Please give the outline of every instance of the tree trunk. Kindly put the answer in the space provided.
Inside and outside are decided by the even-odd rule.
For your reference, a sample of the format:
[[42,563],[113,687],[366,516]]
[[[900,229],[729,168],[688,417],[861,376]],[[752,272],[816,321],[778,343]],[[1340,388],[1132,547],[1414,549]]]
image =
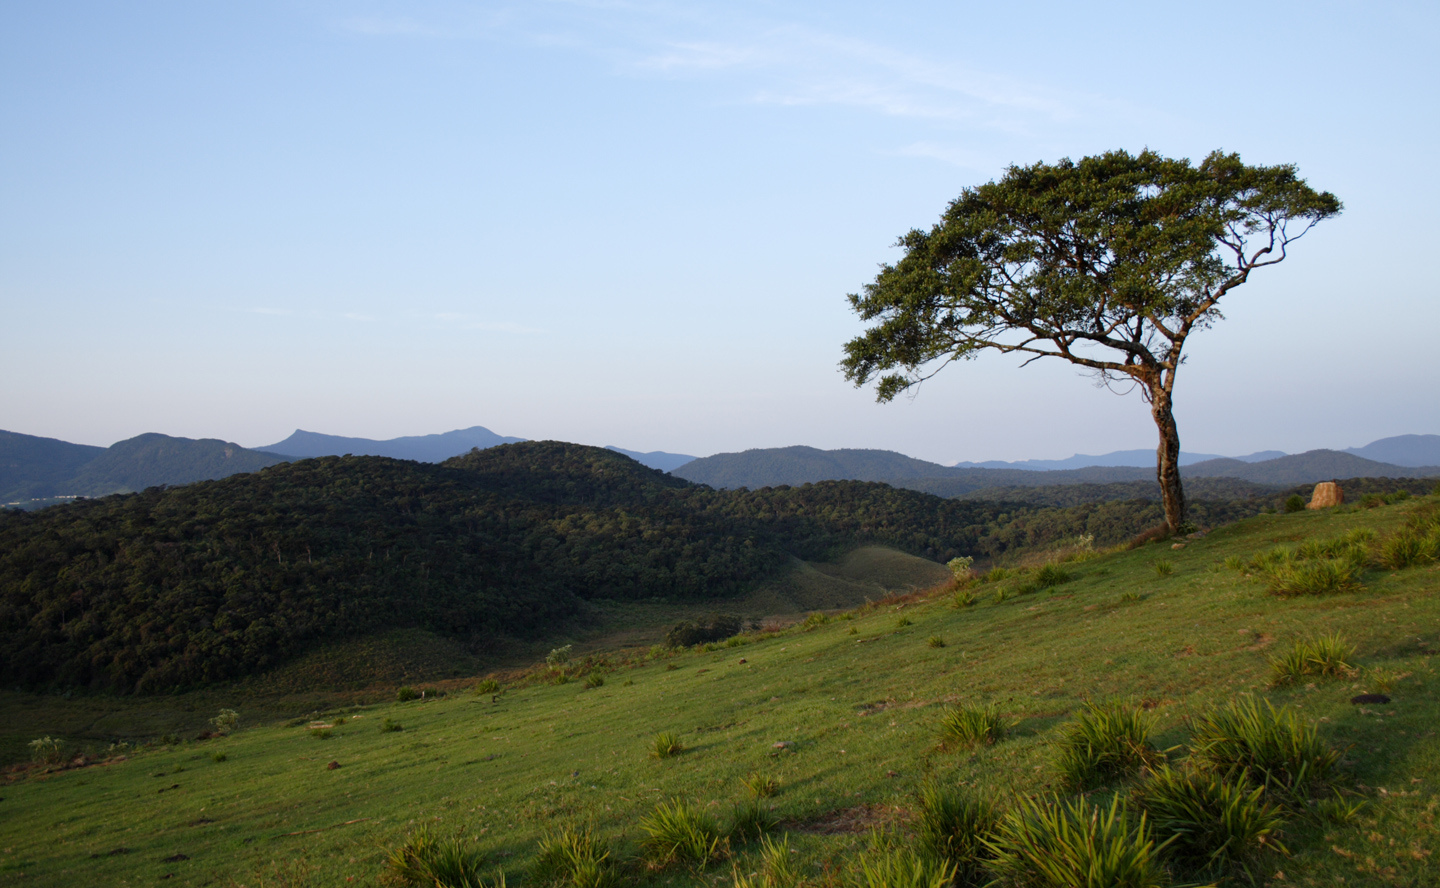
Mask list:
[[1184,519],[1185,505],[1183,489],[1179,470],[1180,444],[1177,427],[1173,416],[1170,392],[1159,386],[1153,386],[1150,391],[1152,414],[1159,431],[1159,445],[1157,449],[1157,479],[1160,486],[1166,521],[1171,531],[1176,533]]

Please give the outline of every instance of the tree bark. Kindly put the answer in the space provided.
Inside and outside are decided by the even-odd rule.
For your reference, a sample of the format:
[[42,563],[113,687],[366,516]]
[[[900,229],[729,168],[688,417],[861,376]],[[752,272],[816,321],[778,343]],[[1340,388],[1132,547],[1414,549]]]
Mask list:
[[1185,501],[1179,469],[1180,443],[1177,426],[1174,420],[1170,392],[1159,386],[1153,386],[1150,391],[1152,415],[1159,429],[1159,445],[1157,449],[1157,477],[1161,492],[1166,521],[1172,533],[1177,531],[1184,519]]

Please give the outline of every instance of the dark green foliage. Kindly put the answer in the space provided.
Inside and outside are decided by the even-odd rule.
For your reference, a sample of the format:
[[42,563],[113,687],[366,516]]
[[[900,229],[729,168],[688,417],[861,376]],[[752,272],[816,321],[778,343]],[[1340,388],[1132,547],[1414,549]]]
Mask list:
[[946,713],[941,723],[941,735],[944,742],[966,747],[982,744],[990,744],[1003,739],[1007,726],[994,703],[982,706],[960,705]]
[[997,884],[1019,888],[1155,888],[1169,884],[1163,865],[1162,850],[1152,838],[1144,815],[1132,818],[1117,795],[1106,808],[1091,804],[1084,796],[1069,801],[1053,797],[1021,800],[1018,806],[1003,817],[993,839],[986,842],[994,858],[989,867],[999,878]]
[[1154,723],[1153,718],[1136,706],[1121,702],[1086,703],[1076,720],[1062,728],[1056,763],[1062,784],[1075,791],[1085,791],[1128,777],[1136,776],[1141,768],[1155,764],[1164,759],[1149,740]]
[[1217,774],[1164,767],[1154,772],[1137,793],[1138,801],[1147,813],[1156,840],[1167,843],[1166,854],[1183,870],[1198,875],[1223,877],[1240,873],[1255,883],[1255,862],[1267,852],[1288,853],[1277,837],[1285,821],[1282,811],[1264,801],[1264,787],[1252,787]]
[[1306,504],[1304,497],[1298,494],[1291,494],[1285,501],[1283,505],[1283,511],[1286,513],[1293,513],[1300,512],[1305,510]]
[[622,884],[611,859],[611,852],[606,842],[596,835],[592,827],[566,826],[548,835],[542,840],[529,873],[530,883],[557,888],[610,888]]
[[728,834],[734,841],[741,842],[759,838],[775,829],[779,823],[779,819],[758,797],[735,805],[732,810]]
[[1299,640],[1289,649],[1281,654],[1271,658],[1274,685],[1287,684],[1307,677],[1338,678],[1353,674],[1355,670],[1349,660],[1355,653],[1355,647],[1349,644],[1337,633],[1311,639]]
[[693,620],[681,621],[666,634],[666,643],[674,647],[687,647],[708,642],[722,641],[740,633],[742,629],[742,620],[737,616],[721,614],[712,614]]
[[395,721],[388,717],[385,717],[379,729],[382,733],[397,732],[403,731],[403,725]]
[[1058,564],[1047,563],[1036,570],[1031,577],[1031,581],[1038,589],[1048,589],[1073,580],[1073,575]]
[[440,839],[422,828],[411,835],[403,845],[392,852],[387,859],[389,875],[401,884],[415,888],[505,888],[504,871],[498,871],[493,881],[484,877],[485,856],[459,839]]
[[708,863],[722,855],[723,851],[719,827],[709,815],[683,801],[675,800],[670,802],[662,802],[652,813],[641,820],[639,826],[646,835],[641,842],[651,860],[658,864],[681,862],[703,869]]
[[955,867],[955,885],[964,886],[985,884],[984,866],[991,854],[982,841],[990,836],[998,823],[998,814],[990,802],[961,790],[932,783],[925,786],[920,792],[916,830],[920,850],[926,854],[946,861]]
[[397,690],[396,697],[397,702],[409,702],[420,698],[420,693],[412,688],[407,686],[402,686]]
[[1292,709],[1276,709],[1268,702],[1245,697],[1195,718],[1192,723],[1191,755],[1198,764],[1220,774],[1242,774],[1254,784],[1275,792],[1289,802],[1327,794],[1341,755],[1320,738],[1314,724],[1303,722]]

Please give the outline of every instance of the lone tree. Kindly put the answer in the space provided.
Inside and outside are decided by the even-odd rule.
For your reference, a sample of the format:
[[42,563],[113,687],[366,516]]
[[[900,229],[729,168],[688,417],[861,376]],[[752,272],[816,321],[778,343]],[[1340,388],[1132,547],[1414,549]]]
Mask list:
[[1292,165],[1246,166],[1236,154],[1212,153],[1197,166],[1148,151],[1134,156],[1120,150],[1075,161],[1010,168],[1001,180],[964,190],[930,231],[912,230],[897,241],[906,254],[848,300],[862,320],[878,322],[845,346],[844,373],[858,387],[878,378],[877,397],[882,403],[933,375],[950,362],[992,350],[1038,358],[1055,356],[1094,371],[1106,385],[1129,380],[1143,393],[1159,430],[1157,471],[1168,527],[1178,530],[1186,508],[1179,471],[1180,442],[1171,398],[1187,336],[1221,318],[1218,302],[1257,269],[1284,261],[1290,244],[1343,208],[1336,196],[1309,188]]

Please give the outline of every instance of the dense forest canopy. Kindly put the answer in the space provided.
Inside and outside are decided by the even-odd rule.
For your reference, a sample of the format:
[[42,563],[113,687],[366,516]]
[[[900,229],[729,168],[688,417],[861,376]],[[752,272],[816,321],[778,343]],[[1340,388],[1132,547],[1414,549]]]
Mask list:
[[400,626],[421,628],[478,644],[500,635],[535,637],[583,613],[586,599],[678,598],[702,601],[742,593],[783,568],[791,556],[824,561],[862,544],[883,544],[942,562],[958,555],[994,556],[1012,549],[1092,532],[1101,543],[1122,538],[1162,517],[1154,503],[1092,503],[1058,511],[1012,503],[957,501],[869,482],[826,482],[794,488],[718,491],[647,468],[613,451],[556,442],[528,442],[475,451],[438,465],[372,457],[310,459],[219,480],[81,502],[32,513],[0,512],[0,682],[31,687],[86,687],[132,692],[156,692],[237,677],[281,663],[315,642]]

